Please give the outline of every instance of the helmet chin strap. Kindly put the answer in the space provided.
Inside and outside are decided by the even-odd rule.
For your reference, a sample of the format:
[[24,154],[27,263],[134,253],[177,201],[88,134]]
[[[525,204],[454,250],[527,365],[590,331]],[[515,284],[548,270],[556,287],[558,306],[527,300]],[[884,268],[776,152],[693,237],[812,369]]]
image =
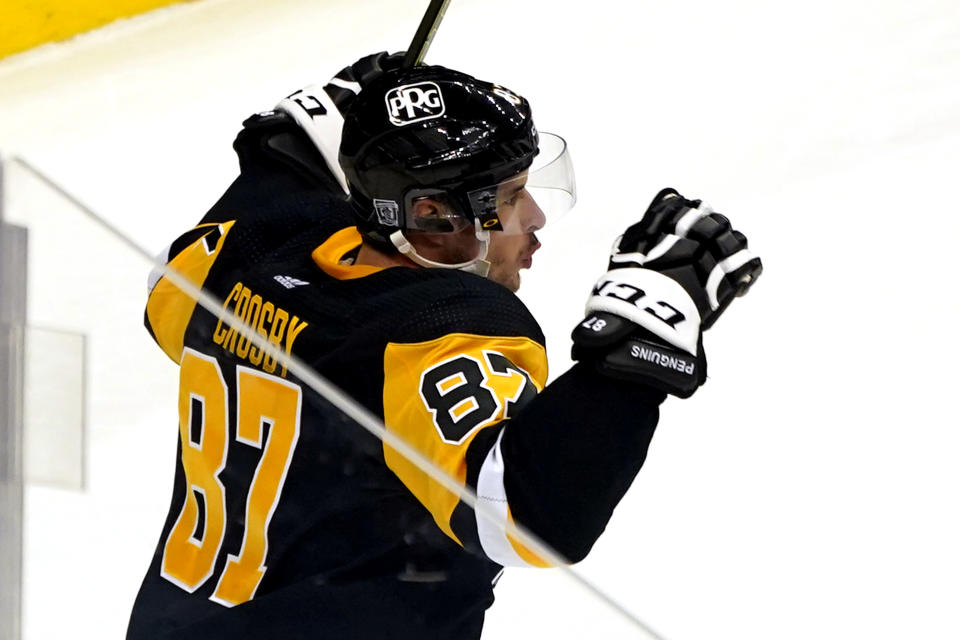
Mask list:
[[396,231],[390,235],[390,240],[399,252],[418,265],[429,268],[437,268],[456,269],[486,277],[492,264],[486,260],[489,247],[489,231],[482,228],[479,221],[475,219],[475,234],[480,246],[477,257],[465,262],[451,264],[432,261],[420,255],[404,235],[402,230]]

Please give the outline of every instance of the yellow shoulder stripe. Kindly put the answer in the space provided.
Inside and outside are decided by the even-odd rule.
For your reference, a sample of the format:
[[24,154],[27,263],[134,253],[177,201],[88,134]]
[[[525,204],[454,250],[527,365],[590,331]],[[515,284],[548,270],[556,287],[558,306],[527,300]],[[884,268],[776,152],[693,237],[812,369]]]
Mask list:
[[[177,287],[166,278],[161,278],[152,291],[147,302],[147,317],[159,345],[173,361],[179,363],[183,348],[185,331],[196,306],[196,301]],[[206,235],[200,238],[183,250],[169,262],[169,266],[196,286],[202,286],[210,270],[223,247],[228,233],[234,224],[234,220],[220,224],[221,234],[215,246],[211,252],[204,241]]]
[[[531,339],[524,337],[495,337],[456,333],[422,343],[389,343],[385,351],[383,402],[385,423],[388,428],[462,483],[466,481],[466,453],[472,441],[481,430],[509,417],[519,402],[542,389],[547,379],[547,361],[544,347]],[[384,445],[384,456],[387,465],[431,513],[440,528],[459,543],[450,526],[450,519],[459,500],[389,446]]]

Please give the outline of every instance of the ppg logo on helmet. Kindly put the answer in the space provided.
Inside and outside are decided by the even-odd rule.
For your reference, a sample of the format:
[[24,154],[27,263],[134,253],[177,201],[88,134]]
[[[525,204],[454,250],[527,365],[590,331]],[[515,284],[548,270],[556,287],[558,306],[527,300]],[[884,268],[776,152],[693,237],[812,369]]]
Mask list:
[[385,97],[390,122],[396,126],[400,126],[441,116],[445,113],[445,106],[439,86],[432,82],[422,82],[416,84],[400,86],[389,91]]

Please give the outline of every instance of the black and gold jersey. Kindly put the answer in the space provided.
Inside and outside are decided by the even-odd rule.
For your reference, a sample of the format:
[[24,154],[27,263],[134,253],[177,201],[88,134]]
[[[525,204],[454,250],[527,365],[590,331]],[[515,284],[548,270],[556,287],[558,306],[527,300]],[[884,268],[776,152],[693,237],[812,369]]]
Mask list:
[[[354,423],[262,349],[200,307],[163,277],[154,282],[145,315],[151,335],[180,369],[178,457],[170,511],[132,613],[128,638],[477,638],[502,566],[543,566],[547,563],[469,508],[403,456]],[[544,338],[536,321],[516,296],[496,283],[461,271],[356,265],[352,259],[362,242],[345,203],[322,178],[311,180],[256,149],[289,124],[282,121],[238,144],[242,175],[199,225],[170,246],[169,264],[215,295],[266,340],[303,361],[382,419],[387,427],[477,494],[505,520],[518,520],[572,561],[582,558],[600,534],[643,461],[663,395],[622,382],[602,378],[589,366],[577,365],[548,386]]]

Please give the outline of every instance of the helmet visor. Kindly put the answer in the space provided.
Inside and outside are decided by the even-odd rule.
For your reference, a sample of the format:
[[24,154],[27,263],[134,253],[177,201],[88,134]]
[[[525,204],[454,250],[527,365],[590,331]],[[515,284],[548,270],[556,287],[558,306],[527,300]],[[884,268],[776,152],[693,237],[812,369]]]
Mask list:
[[[452,233],[474,228],[474,220],[478,221],[483,229],[499,231],[511,234],[523,234],[539,230],[571,209],[577,200],[573,165],[564,139],[554,134],[540,132],[538,154],[529,168],[504,181],[467,192],[467,201],[472,215],[468,217],[461,212],[460,207],[436,205],[445,201],[443,190],[419,190],[408,195],[404,228],[433,233]],[[423,201],[432,201],[432,204],[417,204]]]
[[469,192],[468,199],[474,216],[485,229],[501,231],[510,234],[524,234],[539,230],[560,217],[572,208],[576,201],[576,193],[574,169],[565,140],[554,134],[541,132],[539,138],[539,151],[530,168],[505,181]]

